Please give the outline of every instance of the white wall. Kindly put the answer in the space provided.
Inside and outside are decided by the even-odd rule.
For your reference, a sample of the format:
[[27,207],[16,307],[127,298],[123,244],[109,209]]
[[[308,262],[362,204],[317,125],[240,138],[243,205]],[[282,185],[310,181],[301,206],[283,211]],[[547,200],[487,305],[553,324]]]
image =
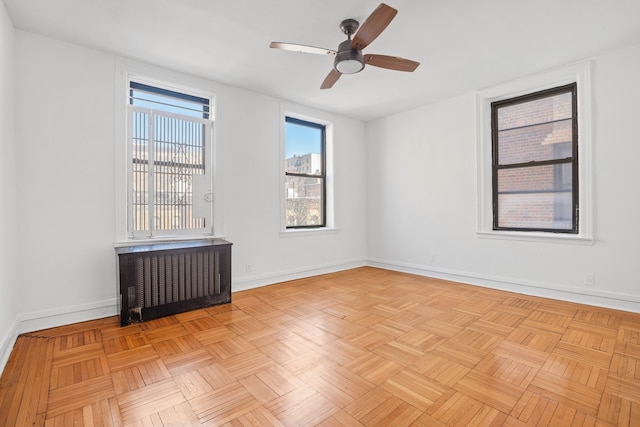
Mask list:
[[5,9],[4,3],[0,3],[0,368],[5,363],[15,339],[15,324],[17,313],[18,286],[16,265],[17,261],[16,198],[16,161],[13,118],[14,82],[13,64],[14,48],[14,31]]
[[114,59],[108,55],[62,43],[16,30],[16,87],[20,95],[16,97],[15,121],[17,142],[18,170],[19,257],[21,298],[18,308],[24,331],[59,323],[64,323],[113,313],[115,305],[115,261],[112,244],[114,233],[114,100]]
[[[306,275],[312,270],[316,273],[365,264],[366,255],[366,175],[364,151],[364,124],[358,121],[310,109],[246,91],[235,89],[221,100],[222,130],[220,139],[226,142],[224,147],[225,227],[226,237],[233,242],[234,285],[239,289],[274,282],[276,278],[289,279]],[[281,191],[285,188],[280,185],[280,138],[282,109],[333,123],[333,142],[335,226],[339,230],[334,233],[293,233],[287,237],[281,237]],[[251,264],[251,272],[246,271],[246,264]]]
[[[16,128],[18,167],[19,263],[21,274],[21,296],[18,308],[21,329],[29,330],[116,313],[116,269],[113,245],[116,237],[115,188],[116,177],[115,144],[124,144],[117,117],[116,98],[117,71],[133,62],[109,54],[76,46],[16,30],[16,85],[20,95],[16,103]],[[366,255],[365,194],[364,123],[317,111],[309,113],[333,122],[335,131],[336,180],[349,183],[349,188],[336,189],[338,233],[284,238],[280,236],[280,100],[236,88],[215,84],[217,88],[217,143],[222,144],[223,172],[224,234],[233,244],[233,282],[235,290],[364,264]],[[142,64],[141,68],[169,75],[168,71]],[[252,272],[246,272],[245,264],[251,264]]]
[[[637,224],[640,201],[637,167],[640,150],[638,119],[640,112],[637,96],[640,92],[640,45],[593,58],[593,103],[594,225],[595,243],[590,246],[556,243],[500,240],[481,238],[476,234],[477,226],[476,96],[472,93],[367,123],[368,211],[368,258],[373,265],[538,295],[566,299],[636,311],[640,311],[640,281],[637,264],[640,229]],[[584,287],[584,273],[595,273],[595,287]]]

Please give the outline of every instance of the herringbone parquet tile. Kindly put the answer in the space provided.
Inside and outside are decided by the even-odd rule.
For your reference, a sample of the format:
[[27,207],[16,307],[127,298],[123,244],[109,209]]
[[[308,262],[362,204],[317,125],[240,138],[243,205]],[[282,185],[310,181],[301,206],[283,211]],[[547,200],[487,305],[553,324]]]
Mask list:
[[121,328],[114,317],[21,335],[0,380],[0,426],[271,426],[500,426],[640,426],[640,315],[520,295],[370,268],[362,268],[235,293],[232,304],[193,311]]

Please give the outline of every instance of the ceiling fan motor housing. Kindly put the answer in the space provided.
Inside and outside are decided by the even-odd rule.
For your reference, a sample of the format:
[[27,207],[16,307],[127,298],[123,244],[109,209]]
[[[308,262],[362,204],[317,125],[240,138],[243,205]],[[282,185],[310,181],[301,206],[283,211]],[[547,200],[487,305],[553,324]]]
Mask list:
[[362,51],[351,48],[351,40],[349,39],[341,43],[340,44],[334,62],[334,66],[335,70],[343,74],[354,74],[362,70],[365,66]]

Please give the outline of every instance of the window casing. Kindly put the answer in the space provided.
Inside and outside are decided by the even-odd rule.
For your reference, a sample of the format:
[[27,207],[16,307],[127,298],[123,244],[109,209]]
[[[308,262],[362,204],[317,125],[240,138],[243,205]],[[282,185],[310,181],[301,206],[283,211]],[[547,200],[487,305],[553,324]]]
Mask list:
[[213,232],[212,185],[212,136],[213,118],[211,97],[196,95],[137,80],[129,80],[127,106],[127,228],[129,237],[153,237],[209,234]]
[[491,103],[492,179],[493,230],[503,231],[545,232],[579,234],[579,198],[577,84],[573,83],[562,86]]
[[326,197],[327,192],[326,159],[326,125],[288,116],[285,116],[285,160],[285,199],[284,220],[286,229],[306,229],[326,227],[327,222]]
[[[593,156],[594,138],[593,126],[592,61],[583,61],[535,74],[482,89],[476,93],[477,169],[477,238],[485,239],[579,245],[593,245],[596,241],[594,234],[595,215],[594,168]],[[576,83],[577,95],[577,109],[579,142],[578,149],[579,164],[578,175],[579,230],[577,234],[562,232],[495,230],[493,226],[493,190],[491,108],[492,103],[566,85]]]

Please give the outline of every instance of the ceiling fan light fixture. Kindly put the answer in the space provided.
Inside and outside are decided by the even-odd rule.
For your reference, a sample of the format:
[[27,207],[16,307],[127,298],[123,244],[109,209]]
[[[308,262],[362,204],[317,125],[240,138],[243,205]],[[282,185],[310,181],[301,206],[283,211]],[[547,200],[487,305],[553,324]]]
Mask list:
[[334,61],[334,66],[335,70],[343,74],[354,74],[360,72],[365,66],[363,55],[361,51],[351,48],[351,40],[346,40],[340,44],[339,48]]
[[364,67],[364,63],[359,60],[355,59],[349,59],[343,60],[335,63],[335,69],[342,74],[354,74],[360,72]]

